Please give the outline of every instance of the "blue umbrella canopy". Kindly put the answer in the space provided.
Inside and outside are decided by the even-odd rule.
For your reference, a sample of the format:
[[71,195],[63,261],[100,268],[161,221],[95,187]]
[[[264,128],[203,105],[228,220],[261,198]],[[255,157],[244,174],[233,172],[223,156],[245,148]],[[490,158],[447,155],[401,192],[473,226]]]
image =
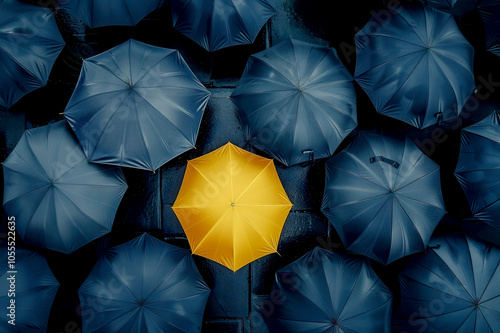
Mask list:
[[30,92],[46,85],[50,72],[55,61],[65,44],[58,28],[52,12],[48,9],[28,4],[18,0],[2,0],[0,4],[0,106],[9,108],[25,95]]
[[89,161],[96,163],[115,165],[154,171],[169,160],[186,151],[195,147],[198,131],[210,94],[188,67],[177,50],[155,47],[134,40],[130,40],[107,51],[84,60],[79,80],[65,111],[64,115],[73,129]]
[[268,323],[271,332],[345,333],[366,332],[390,332],[392,300],[392,294],[375,273],[365,260],[331,252],[316,247],[298,260],[276,272],[274,284],[270,295],[279,295],[279,301],[275,302],[273,312],[269,318]]
[[288,39],[268,49],[251,56],[241,79],[230,97],[236,106],[248,140],[253,146],[266,152],[284,164],[289,166],[309,160],[312,156],[316,158],[326,158],[331,156],[342,141],[357,125],[356,112],[356,95],[352,76],[343,65],[333,49],[292,39]]
[[467,197],[473,216],[490,225],[500,230],[500,222],[498,219],[500,212],[500,187],[498,186],[500,173],[500,111],[495,111],[479,122],[462,130],[461,139],[461,149],[457,165],[455,171],[455,175],[463,189]]
[[450,14],[457,18],[461,18],[474,11],[482,0],[420,0],[421,2],[426,4],[436,9]]
[[[37,252],[29,250],[18,245],[15,248],[15,262],[14,267],[9,268],[7,264],[9,251],[6,242],[0,248],[0,258],[2,265],[0,280],[0,304],[3,313],[0,317],[0,331],[4,332],[19,333],[26,333],[47,332],[47,326],[52,304],[60,284],[53,275],[44,256]],[[10,285],[12,280],[7,280],[13,275],[15,275],[15,295],[9,296]],[[15,317],[8,316],[11,312],[9,308],[12,299],[15,301]],[[15,326],[7,322],[14,319]]]
[[381,24],[374,18],[355,35],[357,54],[355,78],[371,99],[378,113],[395,118],[421,129],[458,116],[463,106],[475,88],[473,72],[473,61],[474,49],[462,35],[452,16],[423,5],[419,4],[411,6],[398,6],[397,9],[389,8],[390,20]]
[[106,26],[133,26],[140,22],[143,18],[156,9],[163,5],[164,0],[124,0],[120,1],[112,0],[101,0],[97,1],[91,0],[57,0],[58,7],[67,10],[86,24],[89,28],[94,28]]
[[190,38],[209,52],[236,45],[247,44],[253,43],[261,29],[270,17],[274,15],[275,9],[272,4],[272,0],[170,0],[174,28],[178,31]]
[[445,213],[444,203],[441,192],[439,166],[421,152],[413,142],[406,137],[377,133],[361,132],[347,148],[326,162],[326,184],[321,210],[333,225],[348,250],[364,255],[386,264],[413,253],[424,250],[433,231]]
[[500,0],[483,0],[478,7],[479,8],[479,12],[484,24],[486,36],[486,46],[488,50],[497,55],[500,56]]
[[500,249],[458,234],[451,234],[432,238],[426,253],[415,256],[400,275],[401,293],[401,307],[400,316],[411,320],[413,329],[425,326],[427,332],[475,332],[479,333],[496,332],[500,331],[500,270],[498,270],[500,258]]
[[94,268],[78,291],[81,302],[84,332],[147,332],[151,333],[172,332],[200,332],[205,307],[210,291],[197,269],[189,251],[165,243],[147,234],[144,234],[126,243],[112,248],[101,255]]
[[117,208],[127,188],[126,182],[120,168],[115,167],[95,165],[88,162],[66,121],[61,121],[53,124],[25,131],[15,148],[3,164],[4,180],[4,209],[8,215],[17,217],[16,229],[24,242],[64,253],[70,253],[91,241],[111,231],[112,226]]

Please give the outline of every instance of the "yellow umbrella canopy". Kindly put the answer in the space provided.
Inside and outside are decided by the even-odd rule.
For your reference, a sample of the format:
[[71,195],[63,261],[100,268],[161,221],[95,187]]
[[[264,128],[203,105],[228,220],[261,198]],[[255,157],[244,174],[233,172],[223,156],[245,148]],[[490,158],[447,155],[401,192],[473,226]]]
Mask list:
[[208,154],[189,161],[180,191],[172,208],[180,221],[189,241],[193,253],[215,261],[235,271],[254,260],[276,252],[282,228],[292,205],[283,188],[272,160],[260,157],[229,143]]

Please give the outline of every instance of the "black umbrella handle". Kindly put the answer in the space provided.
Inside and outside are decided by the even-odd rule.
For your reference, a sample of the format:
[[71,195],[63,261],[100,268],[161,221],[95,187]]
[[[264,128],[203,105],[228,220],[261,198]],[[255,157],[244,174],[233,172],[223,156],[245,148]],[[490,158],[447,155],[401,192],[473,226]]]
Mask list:
[[397,169],[400,165],[399,163],[393,160],[386,158],[382,156],[374,156],[376,157],[371,157],[370,160],[371,163],[379,162],[384,162],[391,165]]

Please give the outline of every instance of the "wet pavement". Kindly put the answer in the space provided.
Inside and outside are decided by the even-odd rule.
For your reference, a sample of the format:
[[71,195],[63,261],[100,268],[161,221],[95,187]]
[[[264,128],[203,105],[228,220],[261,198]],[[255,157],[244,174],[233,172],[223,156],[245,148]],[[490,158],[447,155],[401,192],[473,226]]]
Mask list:
[[[49,322],[49,332],[80,332],[81,316],[77,291],[103,250],[131,239],[145,231],[174,245],[189,248],[182,228],[171,208],[180,188],[187,161],[212,151],[229,142],[266,157],[247,144],[234,107],[229,97],[243,70],[248,56],[291,36],[295,38],[335,48],[349,71],[354,74],[355,60],[353,36],[369,19],[373,10],[381,7],[383,1],[373,1],[344,3],[319,0],[278,0],[277,13],[263,29],[253,45],[236,47],[209,54],[187,38],[173,30],[169,10],[165,7],[153,13],[135,27],[116,27],[87,29],[65,13],[57,13],[58,24],[68,44],[57,61],[47,86],[29,94],[8,111],[0,110],[0,140],[2,160],[10,153],[25,129],[59,120],[78,78],[82,58],[102,52],[131,38],[154,45],[178,49],[195,73],[211,92],[211,97],[203,119],[195,149],[185,153],[166,164],[155,173],[130,169],[124,170],[129,187],[117,213],[112,232],[69,255],[42,250],[61,286],[54,302]],[[272,313],[273,301],[266,298],[271,290],[275,271],[293,261],[318,245],[336,252],[344,250],[337,235],[320,211],[324,187],[324,161],[316,161],[308,165],[286,167],[276,162],[277,171],[293,206],[284,226],[277,254],[268,255],[242,268],[235,273],[209,260],[194,255],[198,268],[212,291],[206,310],[202,332],[267,332],[264,318]],[[498,242],[499,235],[472,220],[461,221],[470,214],[465,197],[453,174],[459,151],[461,125],[475,122],[491,112],[500,100],[497,86],[491,82],[500,82],[500,58],[483,50],[484,38],[476,14],[461,21],[462,32],[476,48],[476,78],[478,107],[472,108],[467,116],[421,131],[416,130],[396,121],[376,114],[371,102],[358,86],[358,122],[361,129],[383,128],[390,131],[407,132],[422,150],[441,166],[442,187],[447,213],[434,234],[466,228],[477,235]],[[373,262],[373,267],[395,295],[395,305],[397,309],[398,274],[410,258],[404,258],[387,266]],[[447,139],[435,140],[436,127],[442,129]],[[356,133],[358,128],[338,149],[345,147]]]

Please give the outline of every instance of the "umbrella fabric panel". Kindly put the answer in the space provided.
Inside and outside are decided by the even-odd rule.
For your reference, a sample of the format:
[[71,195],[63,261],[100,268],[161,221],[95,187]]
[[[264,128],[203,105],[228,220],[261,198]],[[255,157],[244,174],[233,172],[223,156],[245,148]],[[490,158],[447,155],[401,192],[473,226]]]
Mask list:
[[[401,317],[413,316],[416,321],[425,320],[431,332],[447,331],[466,332],[495,332],[500,326],[500,319],[498,315],[498,299],[500,295],[499,279],[500,275],[498,268],[500,257],[500,249],[480,242],[463,235],[453,234],[433,238],[429,244],[430,248],[426,253],[415,257],[402,273],[400,278],[402,296]],[[430,302],[436,303],[436,307],[430,308]],[[418,311],[423,308],[431,311]]]
[[[348,148],[327,161],[325,194],[323,198],[322,211],[336,229],[344,244],[349,250],[365,255],[386,264],[410,254],[423,250],[436,226],[445,212],[440,186],[439,166],[426,157],[408,138],[376,133],[361,132]],[[379,156],[386,161],[372,160]]]
[[[134,332],[195,332],[200,331],[204,310],[210,290],[201,277],[188,251],[162,242],[149,235],[145,234],[122,245],[112,248],[102,255],[89,276],[79,290],[83,313],[91,315],[92,320],[83,320],[84,332],[116,332],[123,330]],[[98,309],[94,304],[100,304]]]
[[500,211],[498,184],[497,178],[500,174],[499,166],[500,160],[500,154],[497,153],[500,143],[500,126],[499,121],[500,113],[495,110],[493,113],[477,123],[466,128],[462,131],[460,156],[455,170],[455,174],[467,197],[473,216],[496,228],[499,228],[496,216]]
[[102,0],[98,1],[88,0],[58,0],[58,6],[69,11],[91,28],[119,25],[128,26],[133,26],[140,22],[143,18],[156,9],[163,5],[163,0],[126,0],[122,1],[110,0]]
[[485,27],[486,37],[486,46],[488,50],[495,54],[500,56],[500,36],[499,32],[500,24],[500,1],[496,0],[482,0],[478,7],[480,15],[483,21]]
[[210,94],[192,72],[182,58],[178,51],[150,46],[134,40],[130,40],[112,49],[85,60],[77,86],[66,108],[64,114],[75,132],[86,155],[91,162],[124,166],[149,170],[155,170],[171,159],[195,146],[198,131]]
[[459,18],[465,17],[467,15],[473,12],[477,7],[481,0],[420,0],[421,2],[430,6],[436,9],[447,13]]
[[473,61],[474,49],[462,35],[452,16],[421,5],[400,7],[403,9],[390,9],[391,15],[390,23],[383,25],[375,32],[371,31],[372,25],[368,24],[355,36],[357,55],[355,78],[369,96],[379,113],[401,120],[417,128],[424,128],[435,124],[440,120],[446,120],[458,116],[465,102],[474,90]]
[[235,271],[254,260],[277,251],[281,231],[289,211],[292,206],[282,186],[272,161],[250,153],[229,143],[217,150],[188,162],[182,185],[177,198],[172,208],[177,216],[187,236],[193,253],[218,262]]
[[9,108],[27,93],[46,85],[52,67],[63,48],[65,43],[59,31],[52,12],[48,9],[38,7],[16,0],[5,0],[0,3],[0,89],[0,106]]
[[17,218],[17,230],[24,241],[31,244],[66,253],[72,252],[83,245],[109,232],[113,223],[116,211],[127,188],[126,182],[120,168],[89,164],[65,120],[54,124],[26,131],[13,151],[3,164],[5,184],[4,189],[4,210]]
[[287,166],[306,161],[311,157],[305,151],[312,150],[315,159],[330,157],[341,142],[357,126],[356,111],[356,96],[352,77],[332,49],[291,39],[289,39],[250,57],[242,77],[231,97],[236,106],[248,140],[253,146],[266,152]]
[[365,261],[334,253],[322,249],[316,248],[297,261],[279,270],[276,274],[272,292],[281,295],[282,302],[277,303],[269,320],[270,328],[277,331],[300,332],[390,332],[390,320],[392,304],[392,294],[389,290],[380,280]]
[[20,246],[16,246],[15,283],[15,298],[10,298],[7,293],[10,287],[10,281],[6,279],[12,275],[8,272],[7,263],[7,259],[8,249],[5,242],[0,248],[1,253],[0,258],[4,264],[0,278],[0,287],[2,291],[2,295],[0,295],[0,304],[3,309],[7,309],[10,304],[10,299],[15,299],[16,313],[15,326],[8,323],[9,317],[4,314],[1,318],[0,323],[0,329],[4,332],[22,333],[43,332],[47,332],[47,325],[52,304],[60,285],[52,273],[43,255]]
[[275,10],[271,1],[265,0],[242,0],[238,1],[230,0],[172,0],[170,3],[172,14],[174,28],[178,31],[189,37],[209,52],[236,45],[247,44],[253,43],[259,32],[268,19],[274,15]]

